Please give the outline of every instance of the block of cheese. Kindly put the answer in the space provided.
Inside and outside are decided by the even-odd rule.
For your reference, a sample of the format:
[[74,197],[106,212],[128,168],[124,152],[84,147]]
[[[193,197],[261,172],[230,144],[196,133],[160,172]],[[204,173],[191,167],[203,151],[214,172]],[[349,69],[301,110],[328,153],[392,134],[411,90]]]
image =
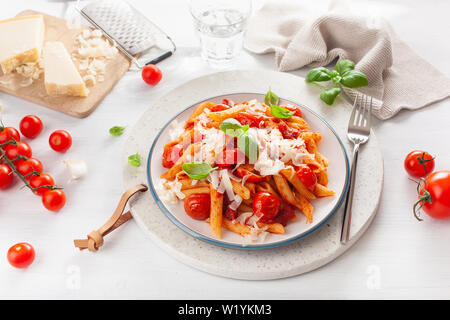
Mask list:
[[43,51],[45,87],[48,95],[63,95],[80,96],[87,97],[87,89],[80,75],[66,49],[63,43],[55,41],[53,42],[46,42]]
[[17,67],[22,64],[30,62],[36,62],[40,59],[45,31],[44,20],[42,15],[30,15],[0,21],[0,63],[3,73],[6,74],[12,72]]

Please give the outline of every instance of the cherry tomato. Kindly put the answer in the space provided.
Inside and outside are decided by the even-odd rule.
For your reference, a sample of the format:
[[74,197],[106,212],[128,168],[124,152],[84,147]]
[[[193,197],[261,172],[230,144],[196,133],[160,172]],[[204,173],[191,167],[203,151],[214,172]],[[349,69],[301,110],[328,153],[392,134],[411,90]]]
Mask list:
[[[15,128],[11,127],[6,127],[1,130],[0,133],[0,144],[2,144],[10,140],[20,141],[20,135],[18,131]],[[5,146],[1,147],[4,149],[7,147]]]
[[230,168],[234,166],[235,164],[240,163],[244,163],[245,161],[245,155],[240,150],[234,149],[227,149],[220,152],[222,153],[217,154],[216,159],[215,161],[219,168]]
[[281,210],[274,220],[276,222],[280,223],[284,226],[286,226],[288,222],[288,221],[293,220],[291,219],[295,217],[295,210],[293,206],[286,202],[284,202]]
[[299,107],[292,105],[280,105],[281,107],[285,107],[284,108],[289,110],[290,111],[295,111],[294,116],[302,117],[302,114],[300,109],[299,108]]
[[58,189],[53,189],[55,190],[49,190],[44,193],[42,197],[42,201],[45,208],[51,211],[58,211],[63,208],[66,202],[66,196],[64,192],[62,190]]
[[264,116],[246,113],[247,112],[241,112],[236,116],[236,120],[240,122],[242,126],[243,125],[249,125],[250,127],[254,127],[261,128],[265,126],[265,122],[264,122],[266,118]]
[[184,207],[187,214],[194,219],[203,220],[207,219],[210,215],[210,209],[211,203],[210,194],[205,194],[195,193],[197,194],[192,194],[184,199]]
[[213,112],[218,112],[223,111],[231,108],[227,105],[221,104],[219,104],[214,106],[210,109],[212,113]]
[[72,138],[70,134],[66,131],[62,130],[57,130],[50,135],[49,139],[49,143],[52,149],[58,152],[65,152],[71,147],[72,143]]
[[424,151],[414,150],[407,155],[404,161],[404,167],[408,174],[413,177],[424,177],[431,173],[434,169],[435,164],[434,159],[430,154]]
[[296,139],[300,135],[300,131],[299,130],[294,128],[290,128],[284,121],[280,121],[280,122],[277,127],[278,129],[281,133],[284,139]]
[[265,180],[265,178],[250,171],[242,167],[238,167],[236,170],[236,173],[238,177],[243,178],[246,176],[247,176],[246,181],[249,182],[260,182]]
[[317,184],[317,177],[313,171],[307,166],[302,166],[300,167],[299,167],[296,173],[301,182],[311,191],[315,191],[314,190]]
[[151,64],[150,65],[146,65],[142,70],[142,79],[148,84],[154,86],[159,83],[162,78],[162,73],[160,69],[156,66]]
[[11,160],[18,161],[13,159],[15,159],[19,156],[24,156],[22,157],[30,158],[32,155],[32,151],[30,147],[27,143],[19,141],[18,141],[16,145],[8,145],[5,149],[5,153],[7,157]]
[[414,212],[417,219],[422,220],[417,215],[417,207],[419,204],[419,209],[421,208],[430,216],[437,219],[446,219],[450,218],[450,171],[438,171],[429,175],[421,185],[419,193],[419,199],[414,206]]
[[184,151],[183,146],[184,145],[174,142],[165,145],[162,160],[162,165],[166,168],[171,168],[182,155]]
[[42,173],[43,169],[43,165],[42,164],[38,159],[33,158],[29,158],[26,160],[21,160],[23,159],[18,160],[15,164],[17,170],[24,176],[25,176],[26,180],[30,180],[32,177],[32,175],[28,175],[33,172],[37,172]]
[[281,206],[280,200],[268,192],[259,192],[255,194],[253,202],[253,212],[256,216],[261,217],[260,220],[262,222],[271,222],[276,217],[280,210],[280,204]]
[[7,256],[8,261],[13,267],[20,268],[25,268],[32,264],[35,258],[35,250],[30,244],[26,243],[17,243],[11,247],[8,251]]
[[43,124],[41,120],[37,116],[33,115],[27,115],[21,120],[20,125],[20,131],[25,137],[30,138],[34,138],[36,137],[42,132],[43,128]]
[[0,189],[4,189],[8,188],[11,184],[13,180],[13,174],[11,168],[5,164],[0,164]]
[[50,175],[46,174],[41,174],[38,176],[35,175],[31,178],[30,183],[31,187],[36,188],[37,188],[35,191],[37,195],[41,196],[47,191],[52,189],[48,187],[42,187],[45,186],[54,186],[55,184],[53,179]]

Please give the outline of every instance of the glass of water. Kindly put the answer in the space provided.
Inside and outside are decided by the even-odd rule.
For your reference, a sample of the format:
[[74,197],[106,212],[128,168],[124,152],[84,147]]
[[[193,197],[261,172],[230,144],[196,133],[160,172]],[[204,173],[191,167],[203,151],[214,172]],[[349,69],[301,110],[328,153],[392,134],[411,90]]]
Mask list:
[[190,0],[190,10],[194,20],[195,27],[199,33],[201,44],[201,57],[214,67],[222,68],[230,66],[233,60],[239,53],[242,47],[243,33],[247,20],[251,12],[251,0]]

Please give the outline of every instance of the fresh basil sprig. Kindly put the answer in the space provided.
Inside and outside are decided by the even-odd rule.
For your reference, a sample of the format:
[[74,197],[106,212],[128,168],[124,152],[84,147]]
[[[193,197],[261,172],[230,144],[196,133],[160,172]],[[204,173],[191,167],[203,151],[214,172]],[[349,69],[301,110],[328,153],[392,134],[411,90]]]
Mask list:
[[253,163],[257,161],[259,154],[259,146],[256,140],[249,132],[249,125],[242,126],[240,122],[232,118],[228,118],[221,123],[220,128],[224,133],[232,137],[237,138],[237,145],[240,150],[245,154],[251,163]]
[[279,103],[279,97],[269,89],[269,90],[265,96],[265,102],[269,107],[270,105],[272,115],[277,118],[285,119],[289,118],[296,113],[278,105]]
[[141,164],[141,155],[140,157],[139,153],[135,153],[137,154],[130,155],[128,158],[128,163],[132,166],[139,167]]
[[339,88],[339,84],[351,88],[356,88],[363,87],[368,85],[368,80],[365,74],[359,71],[354,70],[355,65],[353,61],[345,59],[338,61],[333,71],[323,67],[315,68],[309,71],[306,77],[305,81],[309,83],[314,82],[332,81],[334,85],[334,88],[327,89],[320,94],[320,98],[329,105],[333,104],[337,96],[341,93],[341,89]]
[[182,165],[182,169],[190,178],[195,180],[199,180],[203,179],[207,177],[211,171],[218,169],[216,168],[212,168],[208,163],[202,162],[189,162],[191,163],[186,163]]
[[246,125],[242,126],[240,122],[233,118],[228,118],[221,123],[220,128],[224,133],[232,137],[238,137],[242,134],[247,132],[249,128],[249,125]]

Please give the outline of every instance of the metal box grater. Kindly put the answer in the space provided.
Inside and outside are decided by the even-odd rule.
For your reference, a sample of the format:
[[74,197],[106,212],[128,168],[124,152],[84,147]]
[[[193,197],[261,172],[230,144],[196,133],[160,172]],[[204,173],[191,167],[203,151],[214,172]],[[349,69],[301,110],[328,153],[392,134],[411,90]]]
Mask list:
[[[77,0],[76,8],[85,19],[89,21],[92,25],[101,30],[107,38],[116,43],[119,49],[141,69],[148,64],[155,64],[169,57],[175,52],[176,48],[175,44],[172,39],[153,23],[137,10],[124,0],[100,0],[90,1],[84,6],[80,8],[80,0]],[[142,64],[137,60],[137,56],[144,54],[151,56],[151,61]]]

